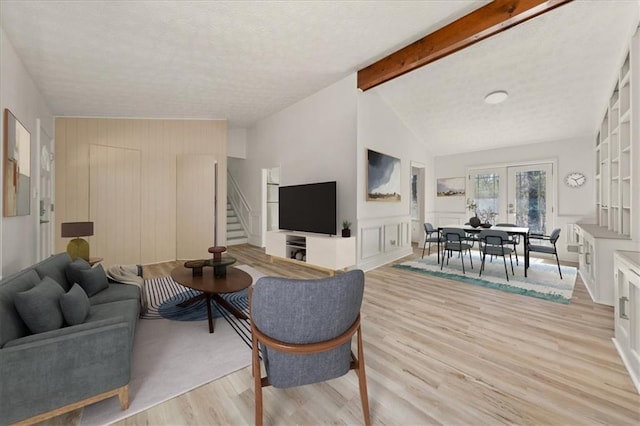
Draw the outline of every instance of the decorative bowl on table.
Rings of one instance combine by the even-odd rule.
[[[488,223],[482,223],[481,226],[483,228],[491,228],[492,226],[492,224]]]
[[[481,226],[481,222],[479,218],[477,217],[471,217],[469,220],[469,225],[475,228],[476,228],[479,226]]]

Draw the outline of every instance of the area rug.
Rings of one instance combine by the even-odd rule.
[[[437,262],[437,254],[433,254],[422,259],[417,259],[393,265],[394,267],[424,274],[445,278],[498,290],[566,304],[570,303],[577,275],[577,271],[575,267],[561,266],[563,280],[559,275],[556,264],[543,263],[540,259],[531,258],[530,265],[526,279],[524,275],[523,258],[518,266],[513,258],[515,275],[511,275],[511,266],[507,257],[507,266],[509,274],[509,282],[505,276],[504,265],[501,257],[494,258],[492,262],[487,258],[482,276],[479,276],[481,261],[479,254],[475,250],[472,254],[474,268],[471,268],[468,255],[465,256],[465,268],[466,274],[463,274],[461,260],[456,255],[449,260],[449,265],[445,263],[441,271],[440,266]]]
[[[153,319],[143,319],[138,322],[135,339],[130,386],[130,407],[123,412],[120,408],[118,398],[111,398],[86,407],[83,411],[80,425],[107,425],[146,410],[156,405],[250,365],[251,361],[251,350],[239,333],[231,324],[237,322],[248,322],[243,320],[227,319],[223,313],[224,321],[216,320],[214,333],[209,335],[205,312],[204,320],[178,321],[163,318]],[[252,276],[254,282],[264,274],[248,266],[242,265],[237,267],[244,270]]]

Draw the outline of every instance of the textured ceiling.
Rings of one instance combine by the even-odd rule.
[[[381,86],[376,89],[401,118],[433,151],[439,155],[585,136],[594,135],[603,113],[626,48],[637,23],[639,6],[637,2],[595,1],[575,1]],[[506,101],[496,106],[484,103],[485,95],[500,88],[511,94]]]
[[[488,1],[166,1],[0,1],[1,25],[56,116],[209,118],[228,119],[231,127],[246,127],[327,86],[482,5]],[[375,89],[435,155],[592,134],[611,86],[619,60],[638,14],[639,1],[576,1]],[[485,94],[496,89],[506,89],[511,95],[505,103],[490,107],[481,101]]]

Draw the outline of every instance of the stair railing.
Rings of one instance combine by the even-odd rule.
[[[248,231],[250,229],[251,217],[251,209],[240,189],[235,179],[234,179],[229,171],[227,171],[228,178],[227,193],[228,200],[235,211],[244,230],[246,235],[251,235]]]

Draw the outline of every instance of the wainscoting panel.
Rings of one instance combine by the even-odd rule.
[[[400,224],[392,224],[384,226],[385,237],[384,241],[385,241],[384,249],[386,253],[387,252],[395,249],[401,246],[400,241],[400,234],[401,236],[400,228]]]
[[[371,227],[369,228],[361,228],[360,235],[360,247],[361,254],[360,258],[363,260],[372,258],[383,252],[382,243],[382,239],[383,231],[382,227]]]
[[[411,219],[408,215],[398,217],[390,217],[370,219],[359,219],[357,224],[358,228],[358,252],[357,267],[365,270],[369,270],[411,254],[412,253],[411,240]]]

